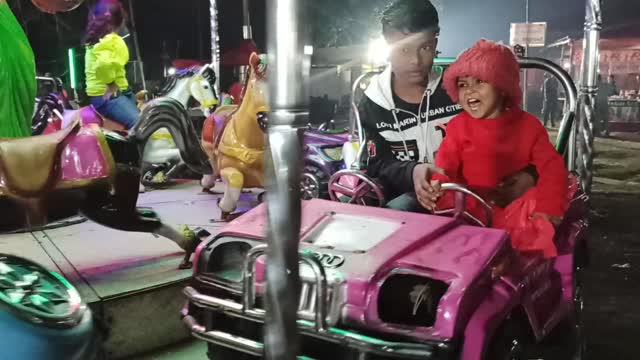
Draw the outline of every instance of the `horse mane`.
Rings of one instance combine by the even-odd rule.
[[[209,66],[205,69],[205,70],[202,75],[205,80],[207,80],[212,88],[215,87],[215,84],[217,80],[216,74],[213,68]]]
[[[192,77],[200,71],[201,67],[197,66],[183,69],[177,71],[172,75],[167,76],[155,92],[155,96],[163,96],[169,93],[176,85],[179,80]]]

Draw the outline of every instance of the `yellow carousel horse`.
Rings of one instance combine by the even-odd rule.
[[[217,110],[215,114],[206,121],[202,133],[202,145],[210,160],[213,171],[212,175],[204,177],[202,182],[203,188],[207,190],[213,187],[216,179],[221,179],[226,186],[223,197],[218,204],[222,214],[221,220],[226,221],[232,219],[232,213],[236,210],[238,201],[243,188],[264,188],[264,154],[266,146],[266,128],[267,114],[269,110],[266,97],[267,88],[266,77],[266,63],[263,57],[252,52],[249,63],[249,71],[243,92],[243,101],[237,106],[225,106]]]

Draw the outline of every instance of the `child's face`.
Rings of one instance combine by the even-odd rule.
[[[417,33],[403,33],[399,31],[390,31],[385,34],[385,38],[391,49],[390,56],[390,60],[394,75],[398,81],[408,85],[422,85],[428,79],[428,75],[433,65],[433,61],[436,54],[437,39],[435,33],[430,31]]]
[[[500,91],[490,84],[484,81],[469,76],[457,78],[457,84],[459,95],[459,102],[465,111],[475,118],[494,118],[500,115],[504,110],[504,106],[505,100],[503,95]]]

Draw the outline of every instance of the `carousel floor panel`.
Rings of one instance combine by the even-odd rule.
[[[59,272],[73,283],[99,319],[109,328],[110,334],[105,344],[107,358],[120,358],[132,356],[188,339],[189,335],[179,319],[179,311],[184,302],[182,290],[191,277],[191,270],[179,270],[178,265],[185,254],[177,245],[167,239],[148,234],[125,232],[111,229],[89,221],[69,225],[56,227],[36,232],[0,236],[0,253],[15,254],[29,258],[52,270]],[[221,217],[216,202],[222,195],[204,193],[197,182],[187,182],[167,189],[149,191],[140,195],[138,205],[153,208],[165,222],[172,226],[187,225],[191,228],[200,226],[215,235],[224,224],[210,221]],[[255,206],[258,191],[243,193],[239,204],[239,211]]]
[[[150,288],[190,276],[189,270],[177,270],[183,251],[175,244],[169,240],[142,233],[129,233],[107,228],[92,222],[88,221],[81,224],[44,231],[48,237],[66,257],[76,270],[94,289],[100,298],[104,299],[145,289]]]
[[[56,264],[46,250],[42,247],[40,242],[33,233],[20,233],[18,234],[10,234],[0,235],[0,253],[24,257],[38,263],[48,269],[57,272],[61,272],[61,270]]]

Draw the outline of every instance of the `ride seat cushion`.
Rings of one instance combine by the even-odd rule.
[[[74,125],[52,134],[9,140],[0,140],[0,192],[5,192],[23,195],[32,195],[44,191],[51,180],[55,178],[52,174],[56,170],[55,166],[61,148],[64,141],[72,132],[76,131],[78,124]]]

